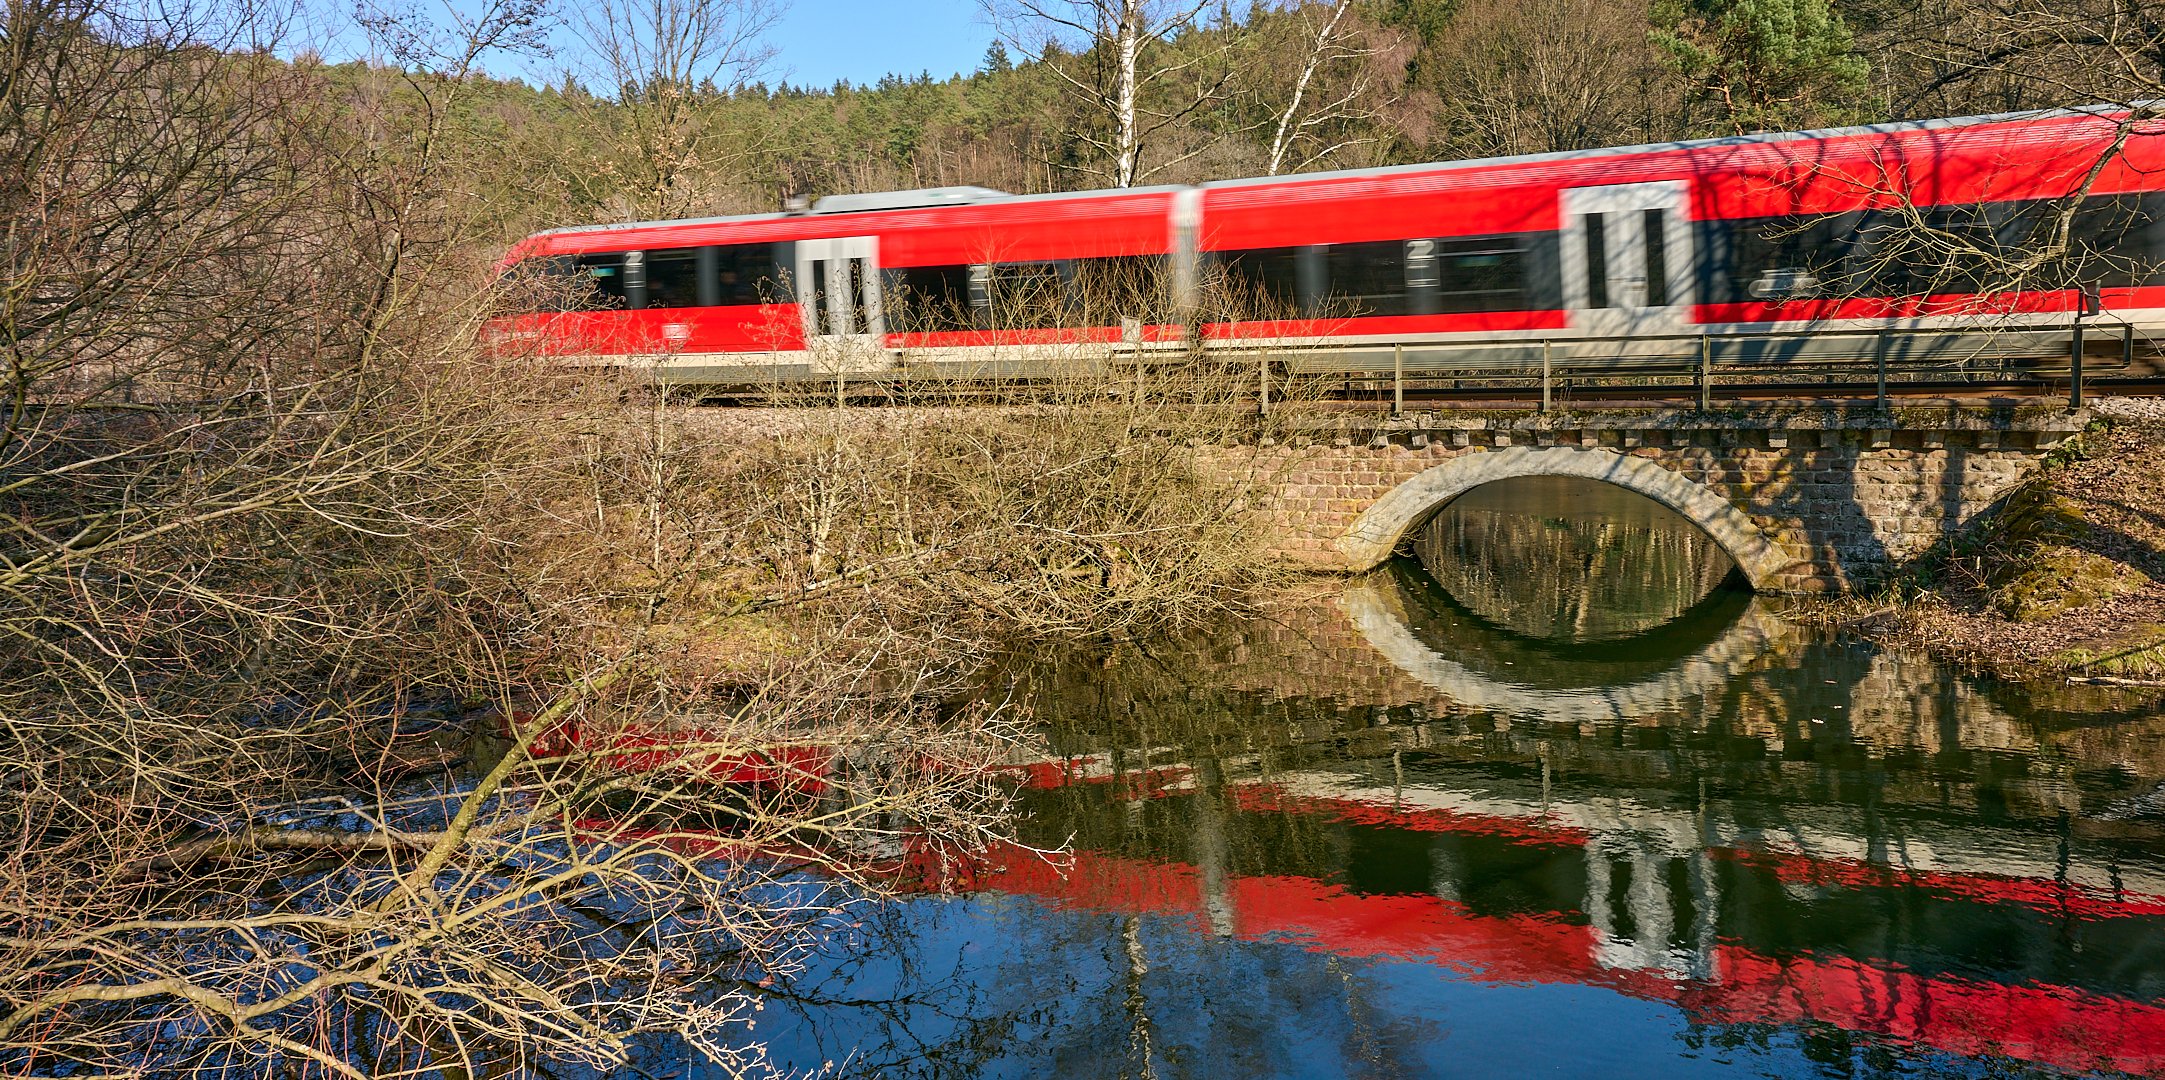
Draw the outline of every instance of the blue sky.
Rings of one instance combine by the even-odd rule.
[[[994,34],[976,0],[792,0],[784,16],[768,37],[778,51],[770,84],[785,76],[792,85],[828,86],[840,78],[867,84],[890,72],[912,76],[928,70],[936,79],[977,69]]]
[[[842,79],[865,85],[891,73],[913,76],[926,71],[937,79],[977,70],[994,35],[979,0],[781,0],[785,10],[765,37],[777,52],[763,80],[771,85],[786,79],[790,84],[827,87]],[[443,19],[446,8],[470,12],[478,5],[465,0],[300,0],[302,16],[292,48],[314,47],[336,62],[367,53],[368,47],[353,15],[362,4],[379,11],[412,7],[432,18]],[[563,69],[585,67],[576,31],[561,24],[553,35],[556,56],[540,59],[500,56],[483,62],[486,69],[500,76],[516,76],[544,84],[556,82]]]

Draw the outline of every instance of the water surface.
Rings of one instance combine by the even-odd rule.
[[[1601,618],[1583,617],[1565,590],[1480,568],[1432,575],[1408,559],[1375,576],[1279,599],[1258,618],[1185,637],[1040,659],[1014,670],[1042,728],[1012,762],[1023,809],[1022,846],[928,875],[834,943],[760,1026],[782,1065],[870,1076],[1756,1076],[2165,1074],[2165,729],[2152,700],[2119,691],[2022,692],[1855,641],[1805,633],[1681,556],[1604,593]],[[1581,526],[1567,521],[1543,541],[1565,551]],[[1526,554],[1518,539],[1457,549]],[[1485,536],[1526,528],[1496,519]]]

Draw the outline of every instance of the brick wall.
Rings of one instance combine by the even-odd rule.
[[[2027,416],[2005,410],[1929,414],[1898,423],[1883,416],[1818,416],[1810,427],[1783,416],[1663,414],[1572,419],[1522,415],[1468,419],[1421,417],[1395,423],[1340,424],[1255,444],[1196,448],[1207,472],[1250,491],[1252,512],[1270,554],[1291,564],[1319,570],[1356,570],[1340,544],[1361,514],[1386,494],[1438,464],[1514,446],[1568,447],[1642,458],[1712,490],[1740,510],[1793,564],[1765,585],[1785,592],[1843,590],[1914,558],[2008,494],[2034,472],[2046,451],[2080,427],[2081,418],[2058,413]]]

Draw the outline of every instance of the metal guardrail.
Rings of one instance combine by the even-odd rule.
[[[1573,393],[1617,402],[1641,390],[1652,400],[1695,400],[1702,409],[1722,398],[1874,399],[1884,408],[1893,396],[2059,396],[2077,408],[2102,372],[2115,388],[2165,393],[2165,336],[2121,320],[2097,321],[2087,312],[2063,323],[2009,322],[1994,326],[1719,330],[1594,337],[1561,332],[1475,341],[1313,343],[1214,339],[1208,352],[1220,362],[1252,371],[1258,401],[1269,410],[1276,382],[1343,379],[1339,392],[1355,400],[1373,400],[1388,392],[1395,412],[1403,412],[1409,393],[1440,400],[1523,402],[1535,396],[1545,411]],[[674,361],[655,369],[654,381],[679,387],[810,385],[829,386],[838,397],[863,386],[892,393],[899,380],[925,379],[942,386],[1028,385],[1045,378],[1185,362],[1198,356],[1189,341],[1071,345],[1076,355],[1050,358],[1034,349],[993,357],[892,357],[893,368],[830,369],[800,358],[763,362]]]
[[[1986,327],[1851,329],[1781,329],[1644,335],[1627,338],[1544,337],[1505,342],[1448,342],[1291,349],[1278,360],[1288,374],[1370,380],[1389,370],[1394,410],[1402,413],[1408,387],[1448,378],[1458,389],[1468,382],[1536,379],[1542,409],[1552,408],[1558,391],[1597,380],[1650,380],[1648,388],[1676,389],[1687,378],[1701,409],[1710,406],[1718,380],[1767,376],[1792,380],[1775,386],[1805,389],[1793,380],[1801,376],[1822,376],[1826,387],[1862,388],[1866,374],[1878,402],[1887,404],[1892,380],[1903,375],[1938,374],[1941,383],[1988,379],[2054,387],[2064,383],[2070,407],[2081,408],[2086,384],[2102,358],[2106,367],[2129,373],[2135,367],[2141,332],[2131,322],[2078,319],[2065,324]],[[2114,343],[2107,357],[2092,357],[2100,340]]]

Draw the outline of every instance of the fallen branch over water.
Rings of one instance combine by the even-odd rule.
[[[2149,688],[2165,687],[2165,680],[2153,679],[2136,679],[2107,676],[2069,676],[2066,681],[2070,684]]]

